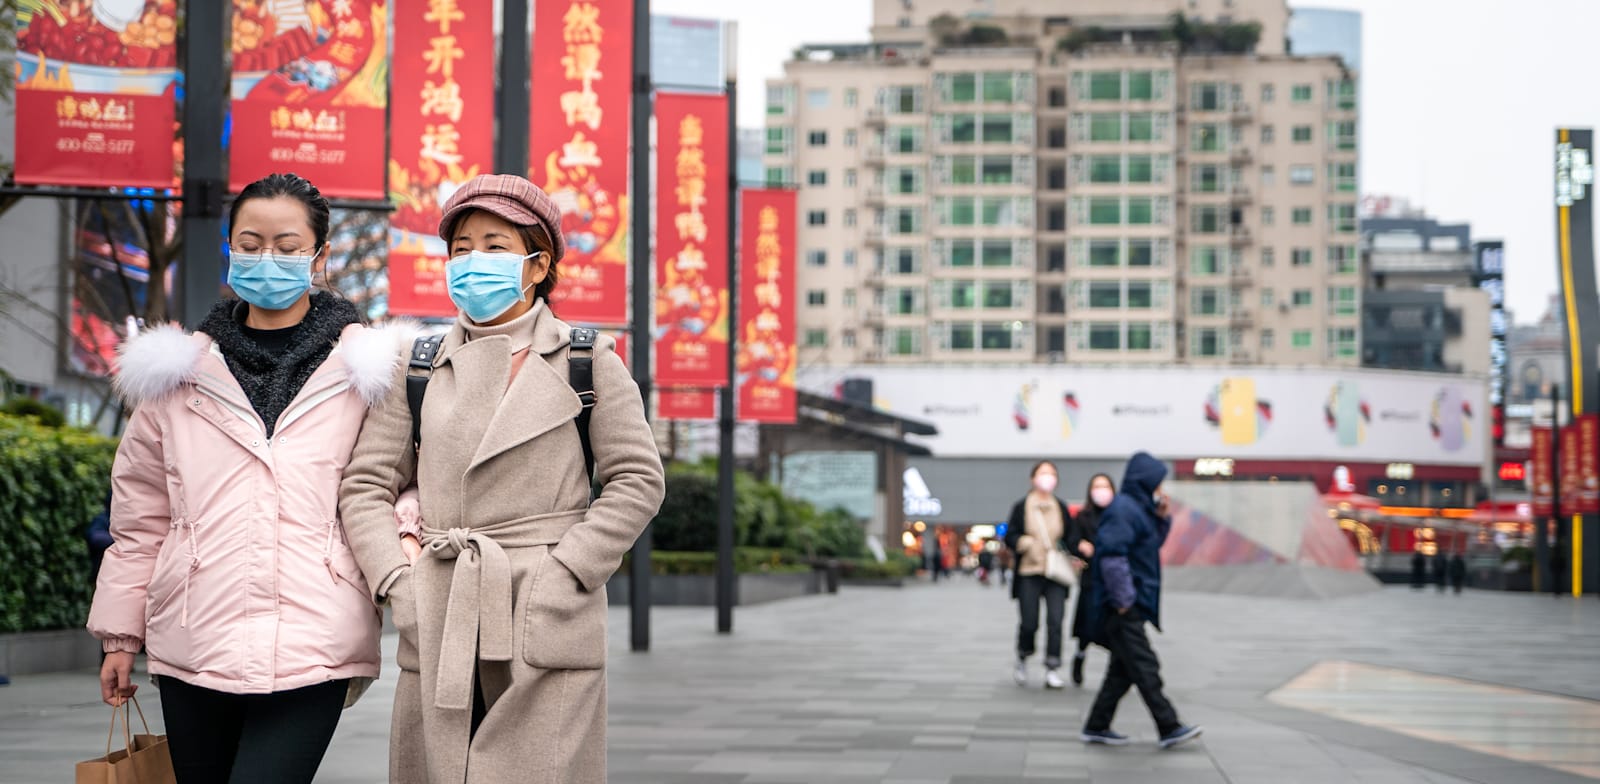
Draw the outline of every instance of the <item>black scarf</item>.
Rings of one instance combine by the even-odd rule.
[[[245,392],[252,406],[264,421],[268,438],[272,435],[280,415],[331,352],[343,328],[361,320],[354,306],[347,300],[325,292],[312,292],[309,311],[295,330],[289,350],[279,354],[269,353],[241,331],[240,327],[248,312],[248,306],[237,300],[225,300],[216,304],[197,330],[213,338],[222,354],[230,371]]]

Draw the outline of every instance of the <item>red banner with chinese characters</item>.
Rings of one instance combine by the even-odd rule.
[[[396,208],[390,219],[389,282],[388,314],[430,317],[453,316],[457,311],[449,296],[443,267],[451,249],[437,234],[442,204],[465,180],[493,170],[495,61],[494,0],[434,0],[397,5],[394,22],[394,54],[391,59],[392,79],[396,88],[391,109],[389,196]]]
[[[384,147],[388,73],[386,0],[308,0],[304,3],[233,0],[233,59],[229,185],[233,192],[270,173],[292,171],[312,181],[326,197],[384,199]],[[440,49],[433,56],[448,59],[453,51]]]
[[[1532,466],[1532,476],[1529,486],[1534,515],[1552,515],[1554,470],[1551,460],[1551,448],[1553,444],[1553,432],[1551,427],[1531,427],[1530,455]]]
[[[737,360],[738,393],[736,410],[741,421],[792,424],[797,417],[796,378],[795,273],[796,265],[796,193],[791,190],[742,190],[740,277],[740,321]]]
[[[1600,416],[1593,414],[1579,415],[1570,429],[1575,429],[1574,457],[1576,465],[1574,488],[1570,501],[1564,494],[1563,509],[1567,514],[1591,514],[1600,513],[1600,472],[1597,468],[1597,449],[1600,445]]]
[[[536,0],[532,53],[529,179],[549,193],[562,210],[566,253],[559,266],[560,283],[550,299],[564,321],[588,324],[619,325],[628,323],[629,107],[632,66],[632,3],[628,0]]]
[[[1576,510],[1576,504],[1580,503],[1579,495],[1582,486],[1581,463],[1579,452],[1579,435],[1576,423],[1560,428],[1559,434],[1560,442],[1559,466],[1560,474],[1559,481],[1561,496],[1559,514],[1573,514]]]
[[[663,387],[657,390],[657,418],[664,420],[716,420],[716,392],[708,389],[669,388]]]
[[[18,184],[171,188],[175,186],[176,0],[122,0],[109,9],[90,3],[22,4],[16,18],[16,108],[15,179]]]
[[[729,217],[727,103],[725,96],[659,93],[656,102],[658,179],[656,205],[655,378],[661,386],[716,387],[727,383],[728,248],[726,235]]]

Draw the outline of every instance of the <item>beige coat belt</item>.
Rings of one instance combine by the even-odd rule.
[[[504,548],[522,548],[557,544],[568,528],[584,519],[587,509],[531,516],[475,528],[423,529],[422,539],[426,554],[441,560],[455,560],[448,599],[435,690],[435,707],[447,710],[467,710],[471,704],[475,662],[512,660],[513,588],[510,559]]]

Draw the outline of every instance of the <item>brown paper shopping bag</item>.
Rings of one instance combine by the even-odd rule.
[[[132,735],[127,704],[113,709],[105,756],[76,764],[76,784],[175,784],[175,776],[165,735],[152,734],[136,699],[129,699],[144,724],[144,734]],[[122,720],[125,744],[123,750],[111,751],[119,716]]]

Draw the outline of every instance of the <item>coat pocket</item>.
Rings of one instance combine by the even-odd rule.
[[[606,656],[606,624],[607,602],[605,589],[586,591],[575,576],[559,561],[546,554],[541,561],[531,582],[525,613],[523,656],[525,663],[539,669],[597,669],[604,667]]]
[[[399,646],[397,654],[397,664],[402,670],[420,671],[420,662],[418,653],[417,616],[417,609],[415,604],[413,567],[407,567],[390,587],[386,600],[391,609],[392,618],[399,637]]]

